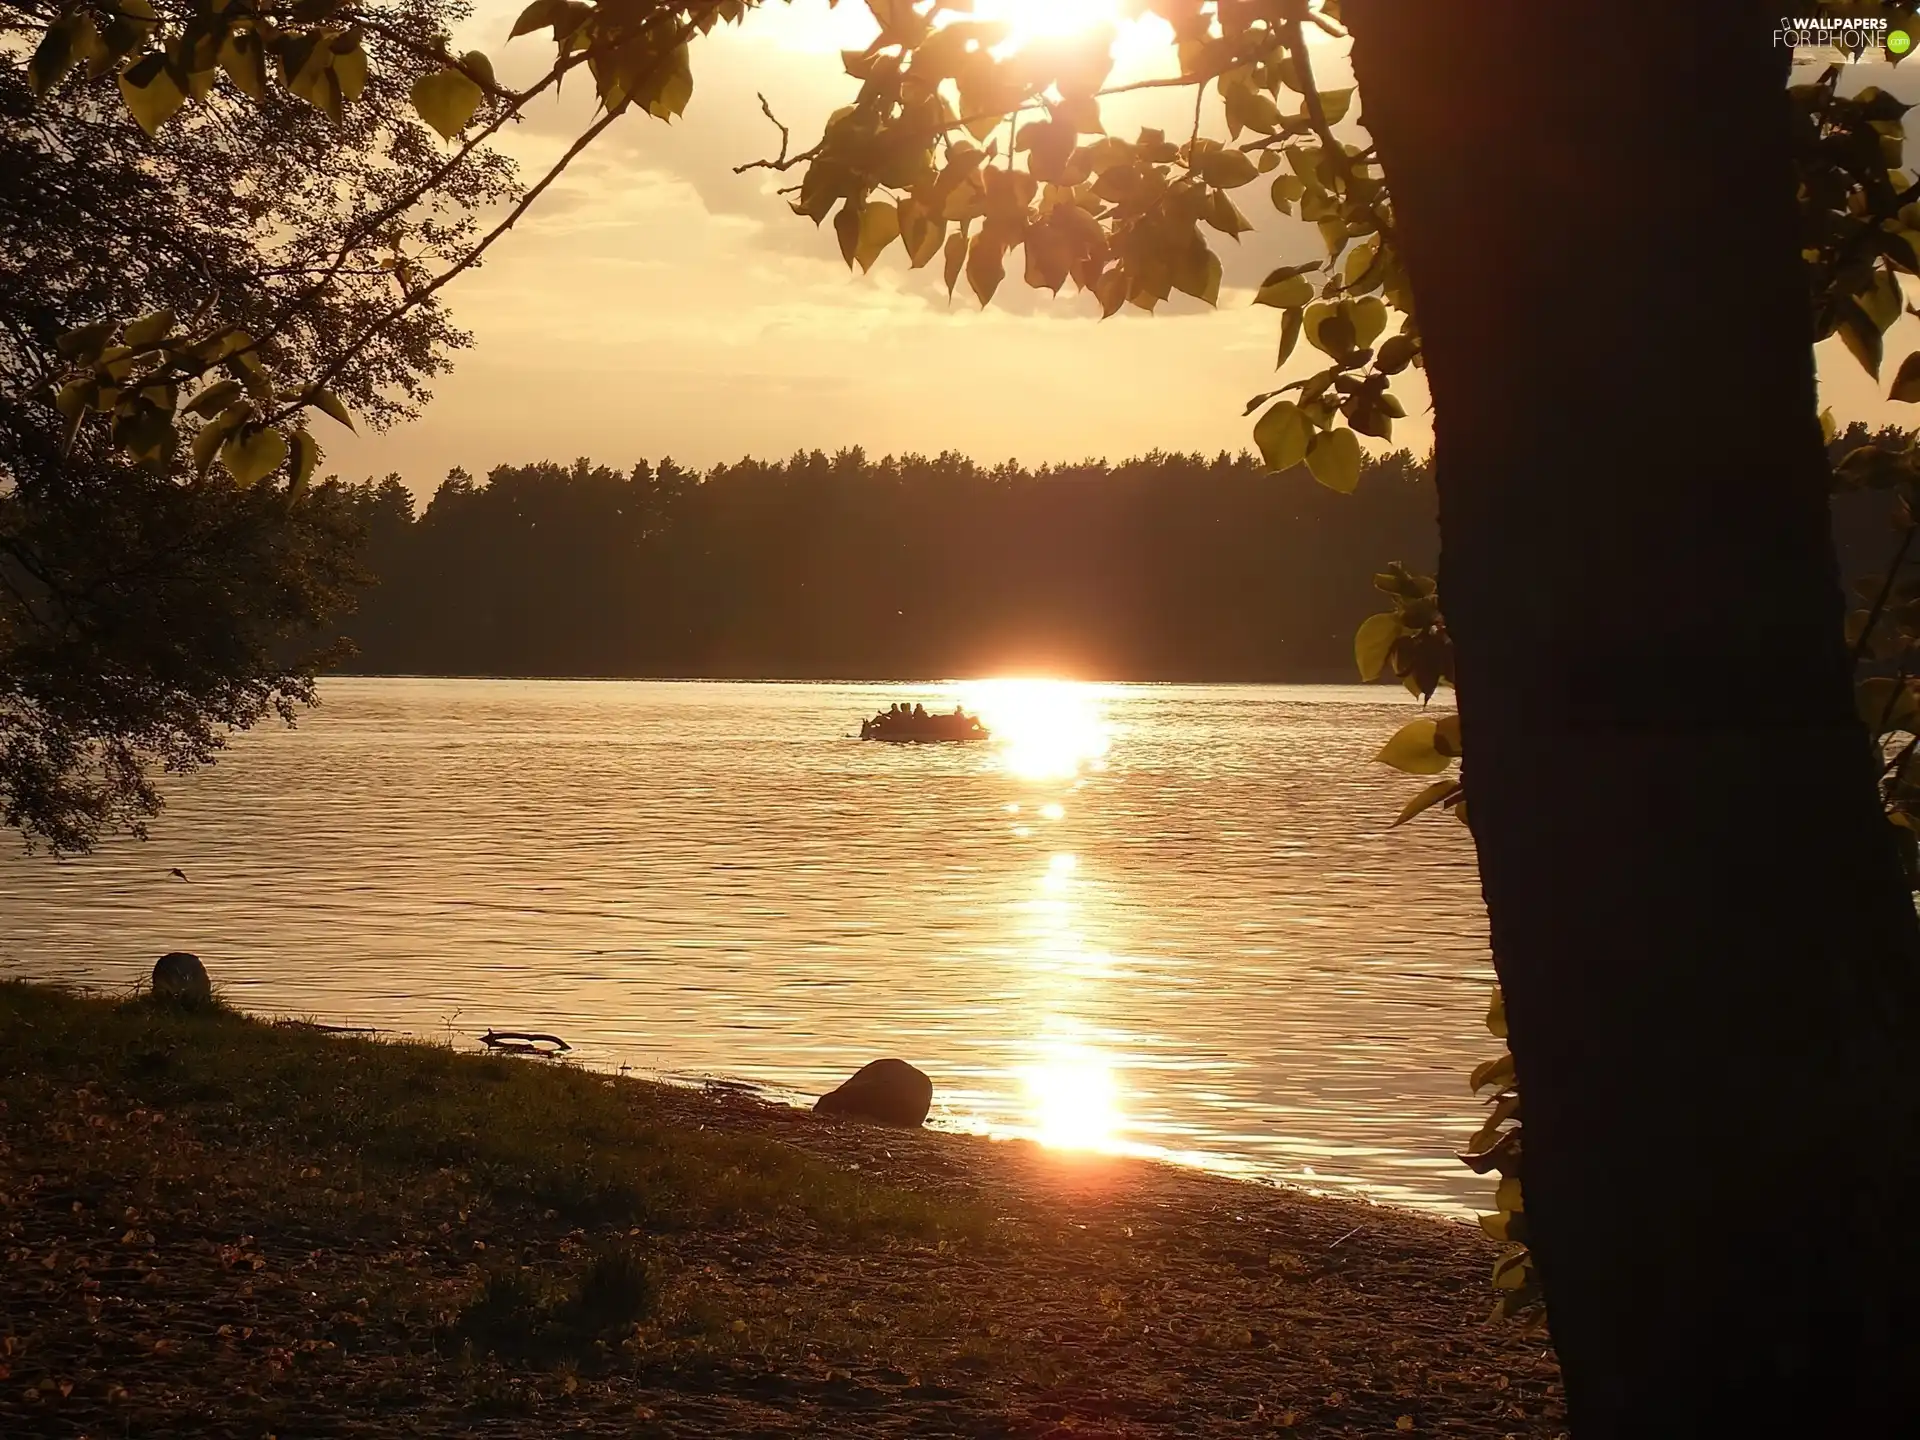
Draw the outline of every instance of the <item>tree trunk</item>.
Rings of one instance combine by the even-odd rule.
[[[1443,604],[1456,647],[1470,812],[1524,1103],[1528,1220],[1577,1436],[1909,1434],[1920,1421],[1920,932],[1877,801],[1868,743],[1854,715],[1816,409],[1808,289],[1798,255],[1784,52],[1761,5],[1634,0],[1347,0],[1361,100],[1390,183],[1434,400]]]

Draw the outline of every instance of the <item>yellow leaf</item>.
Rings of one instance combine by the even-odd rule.
[[[1355,656],[1361,680],[1371,682],[1379,677],[1393,644],[1401,635],[1403,627],[1397,613],[1385,612],[1370,617],[1358,628],[1355,640]]]
[[[422,77],[412,85],[410,99],[417,113],[443,137],[450,140],[460,133],[481,103],[484,94],[478,84],[460,71],[449,68]]]
[[[1375,339],[1384,331],[1388,319],[1385,303],[1378,296],[1368,295],[1352,301],[1348,313],[1353,325],[1356,345],[1363,348],[1371,347]]]
[[[1358,440],[1351,429],[1339,428],[1316,435],[1306,455],[1306,462],[1315,479],[1328,488],[1343,493],[1350,493],[1358,486],[1361,464],[1361,452]]]
[[[277,468],[288,456],[288,443],[277,428],[268,426],[249,433],[242,429],[231,436],[220,448],[220,459],[237,484],[244,488],[253,485]]]
[[[1495,1207],[1503,1212],[1523,1212],[1525,1207],[1521,1179],[1517,1176],[1504,1176],[1497,1186],[1494,1199]]]
[[[900,217],[896,206],[883,200],[867,204],[860,213],[854,255],[863,273],[868,271],[887,246],[900,236]]]
[[[1505,1088],[1514,1082],[1515,1074],[1513,1058],[1509,1052],[1479,1065],[1470,1073],[1470,1092],[1475,1093],[1490,1086],[1497,1090]]]
[[[1308,454],[1311,432],[1310,426],[1298,406],[1289,401],[1282,400],[1277,402],[1264,413],[1254,427],[1253,437],[1269,470],[1275,472],[1285,471],[1300,463]]]
[[[1374,759],[1408,774],[1438,774],[1447,769],[1451,761],[1436,749],[1434,743],[1436,720],[1422,716],[1402,726],[1386,743]]]
[[[204,477],[225,440],[240,426],[252,417],[253,411],[250,405],[242,403],[230,407],[198,430],[191,445],[197,474]]]
[[[949,237],[945,244],[944,269],[944,278],[950,300],[966,259],[968,248],[967,237],[963,229]]]
[[[1821,411],[1819,419],[1824,443],[1830,444],[1837,436],[1837,425],[1830,406]]]
[[[1497,984],[1493,989],[1486,1019],[1486,1026],[1491,1033],[1497,1037],[1503,1038],[1508,1034],[1503,992]]]
[[[156,53],[148,55],[122,71],[119,77],[119,87],[130,112],[150,137],[185,103],[186,96],[167,68],[164,56]]]
[[[1436,723],[1435,746],[1441,753],[1451,758],[1459,758],[1463,753],[1459,715],[1455,713],[1438,718]]]

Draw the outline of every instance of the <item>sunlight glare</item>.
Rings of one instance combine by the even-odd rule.
[[[961,688],[965,706],[981,715],[1012,774],[1028,779],[1071,778],[1084,766],[1098,764],[1111,742],[1096,690],[1081,683],[1050,680],[1006,679],[977,682]]]
[[[1116,1078],[1111,1067],[1095,1053],[1076,1046],[1058,1050],[1047,1059],[1028,1068],[1023,1075],[1036,1136],[1044,1145],[1064,1149],[1113,1149],[1124,1126]]]

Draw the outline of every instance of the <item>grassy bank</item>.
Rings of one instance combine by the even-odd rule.
[[[1560,1431],[1557,1377],[1539,1339],[1484,1323],[1489,1245],[1468,1228],[1145,1164],[1051,1154],[1036,1147],[835,1123],[753,1101],[426,1045],[377,1043],[240,1018],[0,984],[0,1230],[9,1281],[0,1292],[0,1434],[300,1436],[570,1433],[600,1436],[934,1435],[1052,1437],[1242,1434],[1552,1436]]]

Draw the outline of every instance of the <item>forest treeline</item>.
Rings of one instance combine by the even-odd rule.
[[[987,467],[955,454],[874,459],[854,449],[690,471],[667,460],[622,472],[585,462],[495,468],[483,483],[455,469],[420,509],[399,476],[350,487],[369,527],[364,562],[374,577],[347,629],[359,652],[349,668],[366,673],[626,677],[915,678],[1035,670],[1112,679],[1250,681],[1353,680],[1353,630],[1382,604],[1370,576],[1392,559],[1426,571],[1436,563],[1435,498],[1426,463],[1403,451],[1368,462],[1353,495],[1329,492],[1301,469],[1273,476],[1248,455],[1151,454],[1118,464]],[[1841,516],[1851,575],[1883,565],[1887,530],[1877,508],[1854,506]]]

